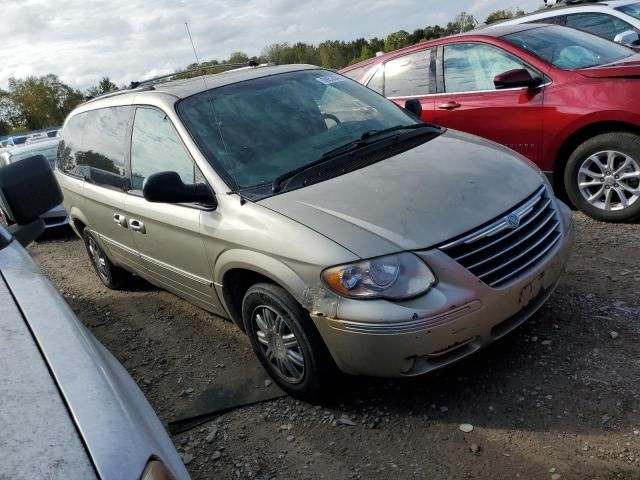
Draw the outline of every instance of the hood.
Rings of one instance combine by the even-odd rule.
[[[581,75],[592,78],[618,78],[622,77],[626,78],[635,77],[640,77],[640,54],[636,54],[616,62],[607,64],[596,67],[584,69],[578,71]]]
[[[440,136],[411,150],[353,172],[313,185],[262,200],[258,203],[315,230],[343,246],[362,258],[367,258],[404,250],[418,250],[438,244],[469,231],[501,215],[533,193],[543,182],[540,171],[533,164],[506,148],[471,135],[449,130]]]

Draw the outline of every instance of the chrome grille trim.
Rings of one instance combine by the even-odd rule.
[[[455,260],[491,287],[498,287],[515,278],[526,269],[533,266],[552,250],[562,236],[559,218],[554,206],[551,193],[543,185],[519,206],[505,213],[498,219],[483,227],[469,233],[460,238],[442,245],[438,248]],[[509,217],[513,222],[514,216],[518,218],[517,227],[513,228],[508,222]]]

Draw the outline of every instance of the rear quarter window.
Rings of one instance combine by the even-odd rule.
[[[127,149],[127,134],[131,107],[127,106],[97,109],[72,117],[62,132],[62,140],[59,148],[58,161],[59,169],[66,173],[83,177],[87,180],[98,185],[121,190],[128,190],[129,184],[125,170],[125,153]]]
[[[80,113],[70,118],[67,122],[61,134],[61,140],[58,147],[57,162],[58,169],[64,173],[71,175],[83,177],[84,175],[76,160],[77,153],[81,147],[82,138],[87,115],[87,113]]]

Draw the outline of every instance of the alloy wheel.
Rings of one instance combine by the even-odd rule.
[[[91,255],[94,264],[98,270],[100,274],[107,278],[109,277],[109,271],[107,265],[107,261],[105,256],[103,252],[92,237],[89,237],[88,242],[89,251]]]
[[[285,317],[267,305],[260,305],[253,310],[252,320],[256,337],[263,354],[274,370],[284,381],[291,383],[299,383],[304,379],[305,371],[305,361],[303,352],[299,342]]]
[[[609,211],[620,211],[634,204],[640,197],[640,166],[637,161],[628,155],[617,151],[609,150],[596,153],[588,157],[581,165],[578,171],[578,186],[581,194],[585,200],[598,209]]]

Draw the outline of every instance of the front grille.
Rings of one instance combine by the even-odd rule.
[[[500,287],[540,262],[550,251],[562,237],[558,216],[546,187],[544,185],[519,206],[507,212],[498,219],[438,248],[462,265],[491,287]]]

